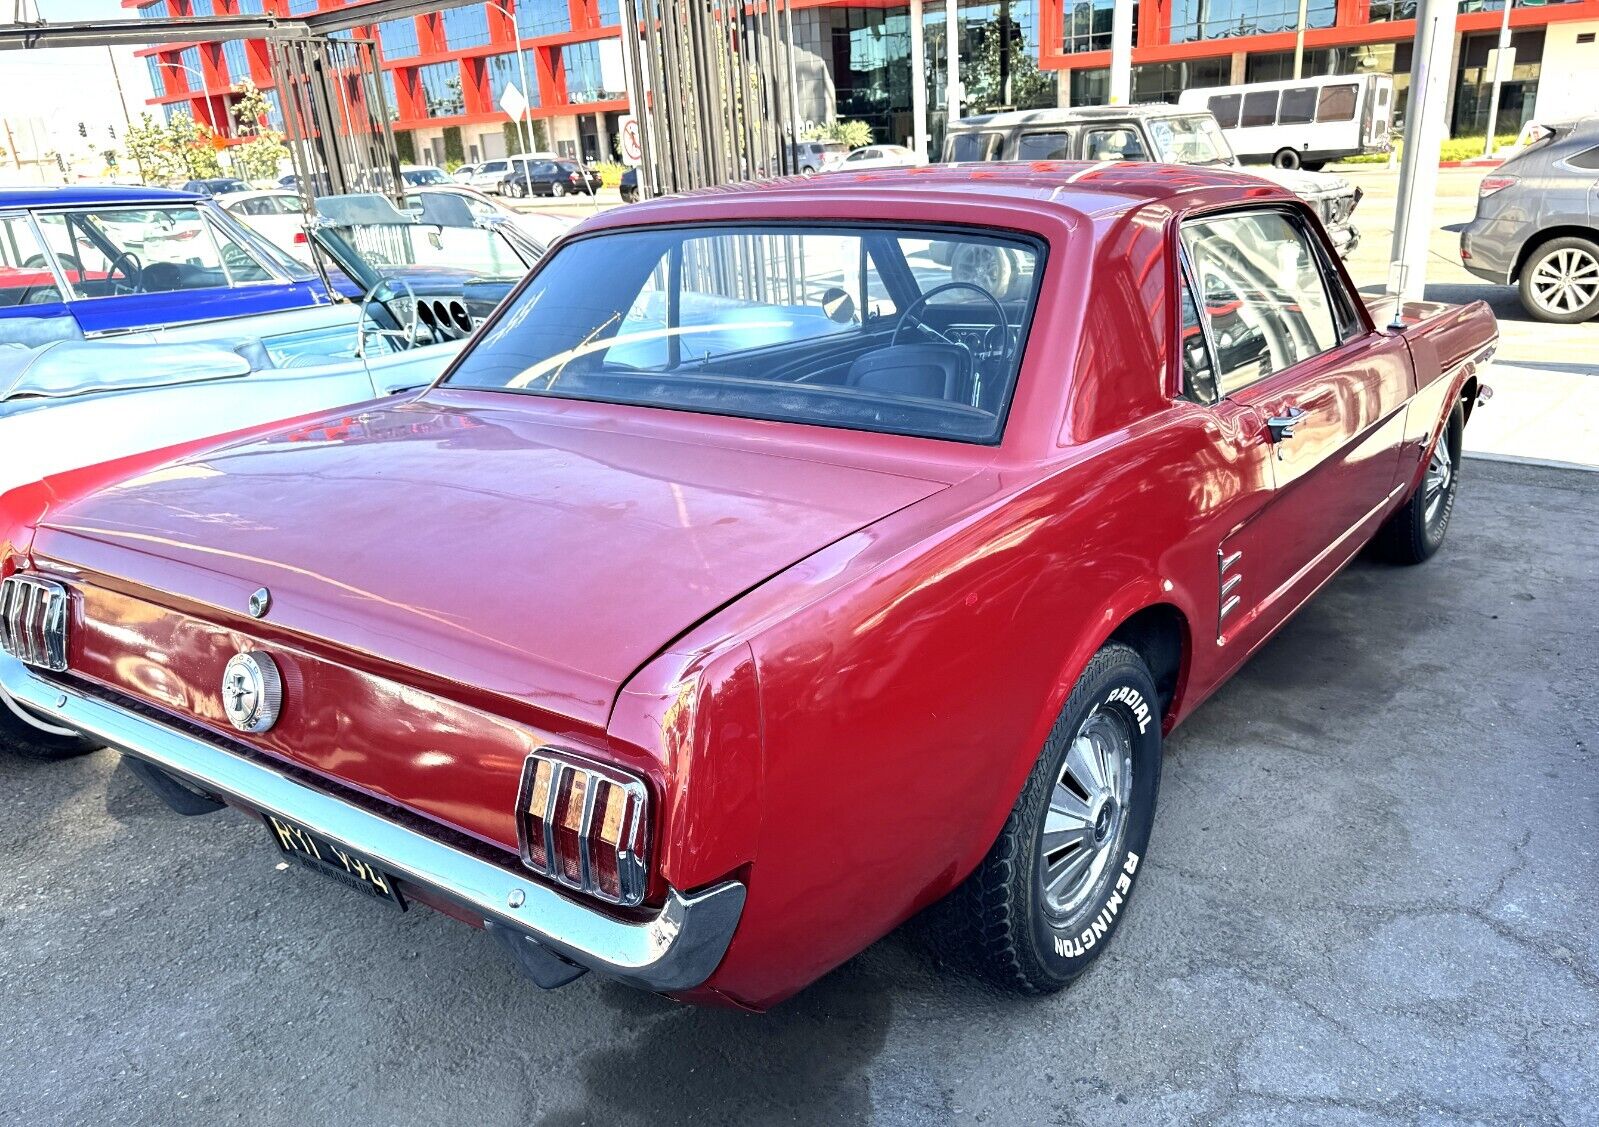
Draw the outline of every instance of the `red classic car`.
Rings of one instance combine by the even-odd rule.
[[[1395,560],[1418,563],[1439,548],[1454,504],[1462,438],[1497,331],[1487,307],[1412,307],[1374,324],[1306,204],[1238,172],[1155,165],[940,167],[719,190],[617,210],[587,221],[511,295],[439,384],[414,399],[10,494],[0,528],[0,683],[28,714],[122,749],[147,783],[186,814],[233,805],[262,819],[282,856],[400,907],[419,901],[489,930],[542,986],[591,970],[681,999],[770,1007],[926,908],[936,938],[972,970],[1025,992],[1060,989],[1097,957],[1125,916],[1149,842],[1164,737],[1370,540]]]

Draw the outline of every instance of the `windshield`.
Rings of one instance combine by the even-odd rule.
[[[1187,117],[1153,118],[1148,121],[1148,127],[1160,161],[1167,163],[1201,165],[1232,165],[1235,157],[1213,116],[1206,114]]]
[[[710,229],[683,228],[625,231],[579,239],[556,252],[465,356],[447,381],[451,385],[978,442],[998,441],[1009,404],[1034,303],[1041,249],[1032,241],[977,232],[924,231],[903,227],[819,227],[786,224]]]
[[[501,231],[468,226],[446,226],[421,222],[379,222],[375,223],[330,223],[320,227],[320,233],[338,238],[341,248],[352,251],[379,277],[428,270],[483,279],[519,279],[531,266],[537,257],[518,249]]]
[[[402,178],[407,185],[418,186],[453,183],[453,181],[440,170],[432,168],[402,170]]]
[[[999,133],[960,132],[949,135],[946,145],[945,160],[949,162],[978,162],[990,160],[998,148],[1000,137]]]

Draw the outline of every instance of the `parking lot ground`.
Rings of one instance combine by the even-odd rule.
[[[1599,608],[1599,474],[1468,461],[1448,543],[1430,564],[1406,570],[1358,560],[1170,739],[1147,876],[1108,955],[1066,994],[1036,1000],[997,995],[939,969],[910,928],[892,935],[767,1016],[687,1009],[589,976],[549,995],[517,977],[487,937],[421,908],[402,915],[305,872],[282,870],[261,826],[231,812],[186,820],[170,813],[106,753],[51,767],[0,756],[0,1116],[13,1123],[660,1124],[1593,1123],[1599,1092]]]

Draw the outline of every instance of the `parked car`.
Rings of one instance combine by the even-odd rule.
[[[478,168],[477,164],[464,164],[457,167],[451,176],[456,183],[465,185],[470,183]]]
[[[828,165],[826,171],[858,171],[875,168],[917,167],[926,163],[916,152],[906,147],[897,145],[872,145],[853,150],[836,162]]]
[[[499,188],[500,193],[516,198],[523,198],[534,195],[559,197],[569,194],[597,195],[602,183],[601,175],[575,162],[566,160],[543,160],[526,164],[522,170],[511,172],[505,176]]]
[[[792,145],[790,149],[794,172],[805,175],[810,175],[821,171],[830,164],[836,164],[844,159],[850,152],[849,148],[843,141],[800,141]]]
[[[324,304],[333,299],[324,285],[304,266],[237,221],[210,198],[159,189],[99,186],[45,189],[0,189],[0,343],[40,344],[59,339],[152,329],[199,321],[221,324],[230,319]]]
[[[442,170],[434,166],[401,165],[401,177],[407,187],[420,187],[440,185],[448,185],[454,182],[451,177]]]
[[[1461,264],[1472,273],[1499,285],[1519,285],[1522,306],[1538,321],[1575,324],[1599,317],[1599,115],[1546,126],[1481,183],[1475,218],[1462,229],[1460,241]]]
[[[591,217],[500,307],[439,384],[407,402],[367,407],[357,427],[331,416],[170,463],[156,455],[99,493],[60,482],[49,505],[14,494],[0,531],[0,599],[27,609],[4,639],[0,684],[38,717],[119,746],[154,791],[188,814],[234,805],[262,819],[264,847],[393,907],[422,902],[484,925],[539,985],[556,986],[590,970],[676,998],[757,1008],[774,1005],[925,908],[950,958],[1018,991],[1059,990],[1106,948],[1145,870],[1165,737],[1373,538],[1395,559],[1416,564],[1441,547],[1456,494],[1462,437],[1497,330],[1486,306],[1413,306],[1374,324],[1306,201],[1227,167],[1184,171],[1128,163],[1057,170],[998,166],[768,184],[652,201]]]
[[[480,226],[504,222],[518,230],[535,245],[536,254],[541,255],[555,239],[566,233],[577,220],[568,216],[534,212],[515,211],[494,198],[460,185],[430,187],[407,192],[405,200],[408,209],[420,222],[451,226]]]
[[[954,123],[945,139],[943,161],[1039,160],[1156,161],[1206,167],[1241,166],[1212,115],[1167,104],[1152,104],[1006,112],[966,118]],[[1364,191],[1342,175],[1256,166],[1249,171],[1304,198],[1316,208],[1341,257],[1347,258],[1359,244],[1359,233],[1351,219]]]
[[[623,203],[634,203],[639,199],[638,173],[637,167],[630,167],[623,171],[619,181],[619,193]]]
[[[252,186],[244,180],[231,177],[218,177],[220,178],[193,179],[184,183],[182,191],[213,196],[223,194],[250,190]]]
[[[511,161],[506,158],[485,161],[477,165],[470,178],[463,183],[478,190],[492,194],[499,192],[502,182],[511,170]]]
[[[313,261],[313,250],[306,231],[306,216],[303,198],[294,191],[278,190],[254,190],[220,194],[213,198],[229,214],[289,255],[308,264]]]
[[[1195,87],[1182,91],[1177,103],[1184,109],[1207,111],[1215,117],[1235,154],[1245,161],[1268,161],[1278,168],[1319,171],[1326,162],[1350,156],[1391,151],[1390,126],[1394,111],[1393,76],[1385,73],[1332,75],[1217,87]]]

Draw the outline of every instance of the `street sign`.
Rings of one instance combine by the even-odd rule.
[[[1483,72],[1483,80],[1489,82],[1497,80],[1502,83],[1512,81],[1514,68],[1516,64],[1516,47],[1509,47],[1503,50],[1496,48],[1490,49]]]
[[[626,165],[635,167],[642,162],[642,149],[641,128],[638,119],[632,115],[625,115],[620,118],[620,146],[621,158]]]
[[[518,86],[513,82],[508,82],[499,100],[499,104],[503,111],[514,121],[520,121],[528,108],[528,101]]]

